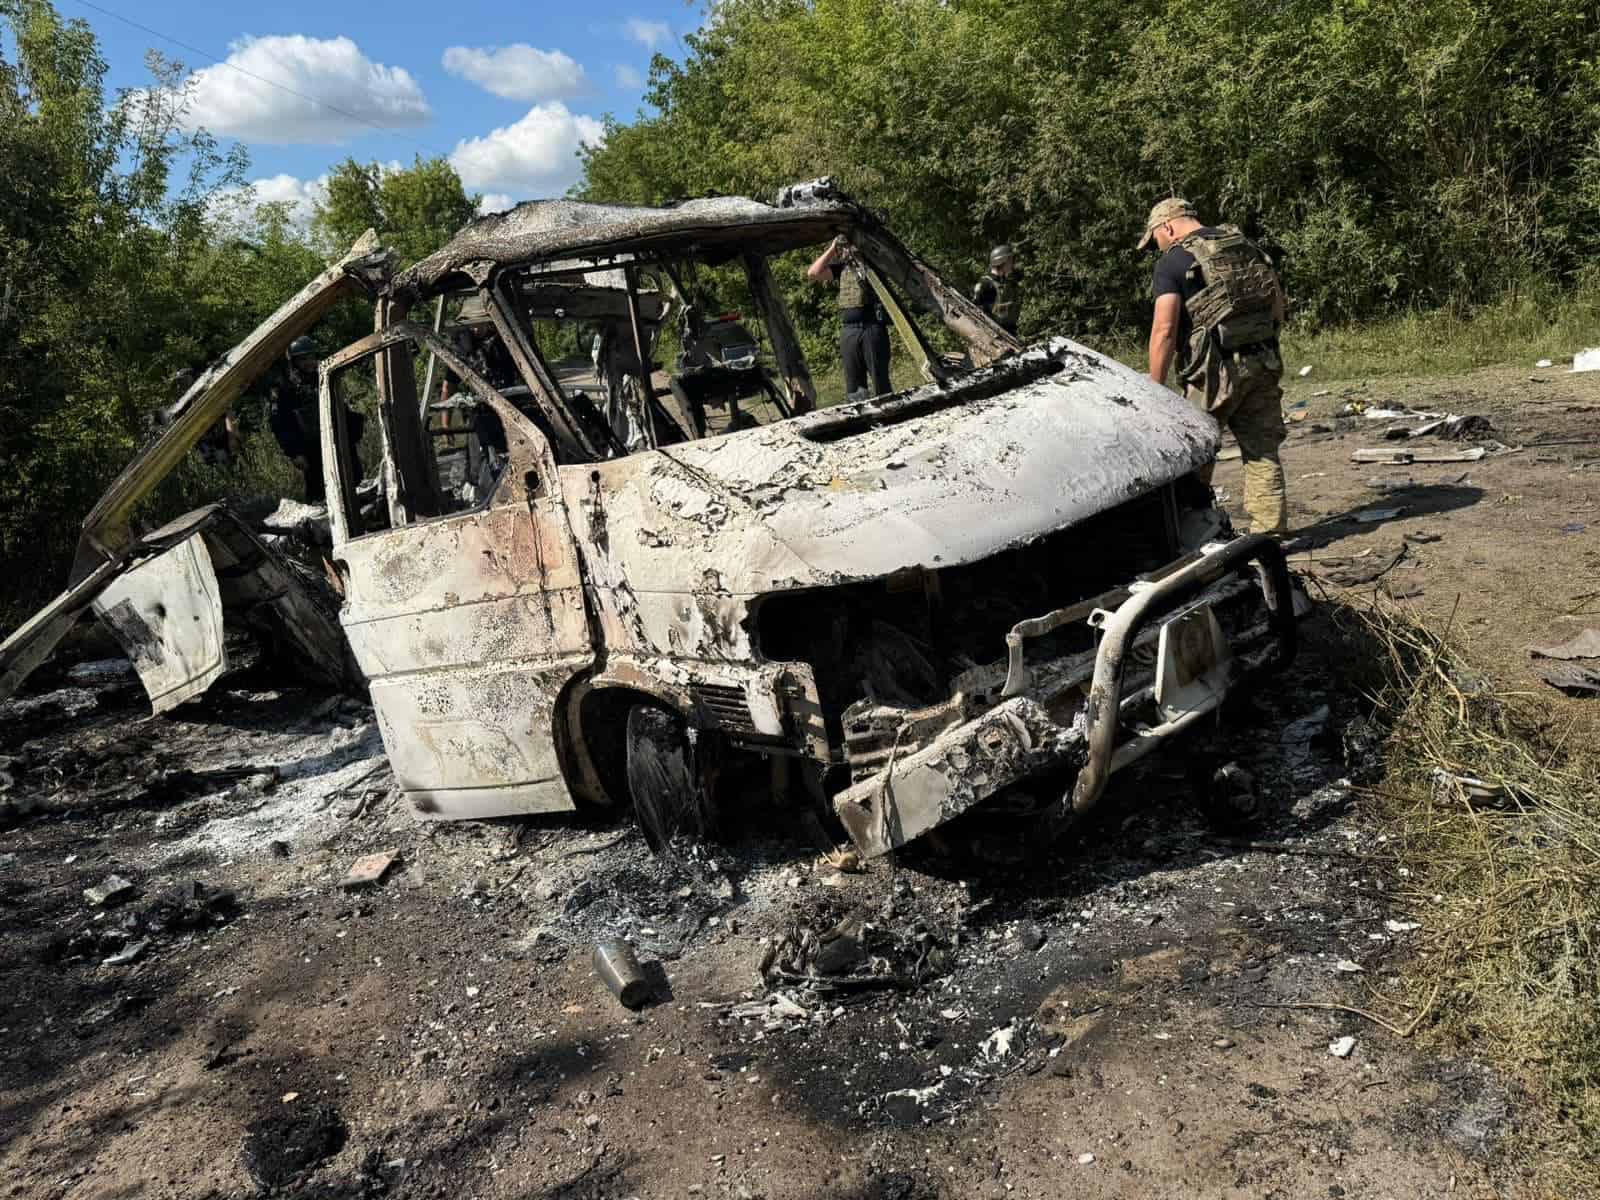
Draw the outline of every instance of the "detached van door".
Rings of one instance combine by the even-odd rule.
[[[8,699],[49,655],[75,622],[147,549],[129,527],[131,515],[248,387],[282,356],[295,337],[308,332],[342,298],[373,293],[390,275],[394,259],[369,229],[335,265],[321,272],[220,360],[207,368],[167,413],[168,424],[121,472],[85,519],[74,568],[66,590],[0,644],[0,700]],[[213,659],[202,653],[186,659],[196,668],[192,674],[175,665],[160,689],[169,697],[200,693],[215,675]],[[161,595],[150,587],[162,567],[145,571],[140,589],[159,601]],[[183,572],[168,571],[168,581],[182,584]]]
[[[576,553],[550,445],[538,429],[428,330],[407,322],[371,335],[330,359],[322,367],[321,422],[335,561],[346,595],[340,617],[355,657],[366,676],[395,776],[418,816],[457,819],[569,810],[575,807],[563,777],[554,730],[562,689],[595,660]],[[347,390],[374,379],[385,411],[408,404],[415,413],[412,350],[431,351],[477,399],[497,415],[506,433],[507,459],[482,500],[467,508],[438,470],[430,441],[419,449],[386,447],[383,475],[390,495],[362,510],[357,506],[354,463],[345,420],[336,418]],[[420,459],[426,478],[408,482],[395,464]],[[416,424],[384,420],[385,436]],[[432,439],[425,427],[410,436]]]

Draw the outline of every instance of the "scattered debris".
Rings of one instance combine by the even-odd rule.
[[[1389,494],[1410,489],[1416,486],[1415,480],[1409,477],[1370,477],[1364,482],[1367,488],[1383,494]]]
[[[1536,369],[1547,369],[1553,366],[1552,360],[1545,358],[1541,358],[1535,362]]]
[[[980,1058],[986,1063],[998,1063],[1012,1053],[1019,1031],[1018,1023],[1014,1020],[1005,1026],[994,1029],[983,1041],[980,1046]]]
[[[1504,802],[1510,798],[1511,790],[1504,785],[1494,783],[1475,777],[1435,767],[1432,776],[1435,790],[1448,795],[1452,794],[1471,804],[1479,806]]]
[[[1342,1059],[1350,1057],[1358,1041],[1355,1036],[1345,1035],[1328,1044],[1329,1053],[1335,1057]]]
[[[948,971],[952,959],[942,943],[919,921],[906,928],[884,928],[857,911],[829,922],[827,906],[820,908],[811,920],[801,920],[766,950],[759,971],[768,984],[798,984],[820,993],[850,993],[873,988],[909,988]]]
[[[1375,523],[1391,520],[1401,515],[1405,510],[1402,506],[1373,508],[1358,511],[1351,514],[1352,519],[1360,523]]]
[[[113,874],[107,876],[101,883],[84,889],[83,895],[90,905],[96,907],[103,907],[127,898],[135,892],[135,885],[124,877]]]
[[[150,940],[146,938],[128,942],[120,951],[102,960],[102,965],[109,966],[116,966],[129,964],[141,957],[150,944]]]
[[[1580,522],[1570,522],[1560,526],[1560,532],[1564,534],[1574,534],[1584,532],[1587,528],[1586,523]]]
[[[1358,974],[1365,973],[1365,967],[1354,961],[1349,959],[1341,959],[1336,963],[1335,968],[1336,972],[1343,974]]]
[[[1474,447],[1468,450],[1432,452],[1382,449],[1357,449],[1351,454],[1352,461],[1360,463],[1394,465],[1429,464],[1440,464],[1480,461],[1490,453],[1485,447]]]
[[[1465,440],[1469,438],[1488,438],[1497,431],[1489,418],[1481,415],[1448,415],[1425,423],[1409,431],[1409,437],[1435,436],[1448,440]]]
[[[1306,378],[1311,374],[1313,369],[1309,364],[1302,367],[1298,373],[1300,378]]]
[[[1416,931],[1422,927],[1420,922],[1389,919],[1385,921],[1385,929],[1392,934],[1406,933]]]
[[[592,960],[595,973],[624,1006],[631,1009],[638,1009],[647,1002],[651,994],[651,985],[628,943],[620,940],[598,942],[594,948]]]
[[[1600,629],[1589,627],[1562,644],[1528,647],[1530,655],[1535,661],[1535,671],[1545,682],[1569,695],[1580,697],[1600,695]]]
[[[1435,531],[1413,530],[1402,533],[1404,541],[1414,544],[1427,544],[1436,543],[1442,540],[1443,535]]]
[[[1600,628],[1589,627],[1563,643],[1527,647],[1530,654],[1537,658],[1564,660],[1587,658],[1600,658]]]
[[[1336,558],[1319,560],[1315,564],[1321,578],[1334,585],[1344,587],[1363,586],[1377,581],[1400,563],[1407,555],[1407,545],[1403,540],[1393,553],[1376,554],[1366,553],[1348,559]]]
[[[398,851],[390,850],[366,855],[358,859],[353,863],[341,884],[343,890],[352,890],[378,884],[399,856]]]
[[[1588,348],[1574,355],[1572,368],[1570,373],[1576,373],[1600,370],[1600,348]]]
[[[1600,695],[1600,661],[1593,668],[1581,661],[1566,662],[1551,662],[1536,668],[1536,673],[1548,684],[1574,697],[1586,697]]]
[[[124,683],[131,683],[135,674],[133,664],[125,658],[118,658],[76,663],[67,670],[67,678],[75,683],[93,687],[119,686]]]

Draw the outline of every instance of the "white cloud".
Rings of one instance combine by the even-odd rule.
[[[508,99],[539,101],[580,94],[587,88],[588,81],[582,66],[562,51],[538,49],[524,42],[491,48],[448,47],[443,54],[442,64],[447,71],[467,79],[495,95]]]
[[[433,115],[417,82],[405,69],[371,62],[350,38],[318,39],[294,35],[243,38],[233,43],[226,63],[202,68],[188,78],[192,93],[183,121],[187,128],[203,127],[216,135],[272,144],[335,143],[378,126],[385,128],[409,128],[425,124]]]
[[[621,64],[614,67],[614,81],[617,87],[630,90],[641,89],[645,83],[645,78],[642,72],[630,65]]]
[[[603,125],[593,117],[572,113],[560,101],[533,106],[525,116],[512,125],[495,129],[485,136],[460,141],[449,158],[468,189],[541,196],[559,195],[577,180],[581,169],[576,155],[580,144],[599,144],[603,138]]]
[[[671,31],[667,22],[646,20],[638,17],[628,18],[623,27],[624,36],[629,40],[653,50],[668,41],[671,36]]]
[[[511,195],[503,193],[491,193],[482,193],[477,209],[478,214],[482,215],[507,211],[517,203]]]
[[[292,226],[303,231],[309,227],[316,204],[326,198],[328,177],[326,173],[313,180],[304,180],[286,173],[252,181],[241,187],[227,189],[215,198],[213,212],[222,220],[236,220],[247,225],[251,225],[255,207],[267,203],[288,204],[288,218]]]

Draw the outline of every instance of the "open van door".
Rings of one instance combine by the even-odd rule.
[[[594,663],[595,651],[584,600],[578,557],[550,443],[538,428],[427,328],[402,322],[365,338],[322,362],[321,427],[334,560],[345,596],[340,618],[355,659],[366,676],[393,772],[417,816],[433,819],[481,818],[573,809],[556,744],[557,715],[566,686]],[[500,471],[480,487],[443,487],[433,440],[456,438],[455,431],[411,427],[406,444],[388,445],[395,412],[417,412],[413,355],[430,353],[499,421],[507,447]],[[342,397],[346,386],[375,379],[386,429],[384,476],[395,488],[386,505],[358,507]]]
[[[0,644],[0,701],[10,697],[49,654],[81,615],[130,565],[155,553],[193,554],[191,549],[138,538],[129,527],[132,514],[247,388],[253,385],[286,351],[293,339],[309,331],[343,297],[375,292],[390,276],[394,256],[379,247],[376,233],[368,230],[339,262],[323,271],[217,363],[208,368],[168,412],[168,424],[120,474],[86,517],[68,589]],[[216,667],[207,654],[190,655],[196,671],[163,677],[160,690],[171,696],[205,690],[199,679]],[[148,594],[146,583],[158,577],[184,579],[187,568],[150,568],[134,594]]]

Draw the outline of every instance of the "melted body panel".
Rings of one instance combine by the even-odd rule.
[[[144,545],[165,547],[117,575],[93,605],[134,665],[157,714],[165,712],[205,692],[228,668],[225,634],[229,617],[253,631],[269,652],[309,681],[333,688],[357,681],[336,622],[313,597],[313,585],[226,508],[211,505],[187,514],[144,538]]]
[[[341,616],[353,653],[367,676],[396,779],[420,816],[479,817],[572,809],[552,734],[558,697],[571,678],[594,661],[576,556],[559,502],[545,498],[436,519],[351,539],[338,548],[346,577],[346,604]]]
[[[94,611],[107,626],[134,665],[156,714],[166,712],[204,692],[227,668],[221,593],[203,532],[196,532],[159,554],[138,563],[110,584],[95,602]]]
[[[751,654],[745,603],[756,596],[961,565],[1059,530],[1180,478],[1214,455],[1219,436],[1215,422],[1137,374],[1062,339],[955,385],[928,384],[889,404],[847,406],[765,427],[650,452],[590,468],[561,468],[563,488],[576,519],[607,643],[612,648],[705,660],[740,659]]]

